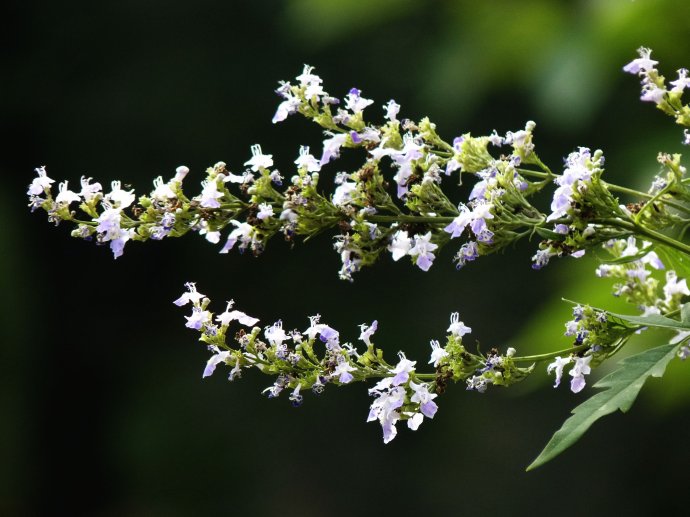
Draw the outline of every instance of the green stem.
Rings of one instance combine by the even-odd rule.
[[[585,350],[591,347],[589,344],[582,344],[580,345],[571,347],[567,349],[562,350],[548,353],[529,356],[525,356],[513,357],[512,360],[516,362],[537,362],[542,361],[564,355],[564,354],[568,355],[578,351]]]
[[[616,226],[647,237],[657,242],[668,246],[684,253],[690,257],[690,246],[668,236],[656,231],[635,223],[616,219],[604,219],[600,222],[613,226]]]
[[[649,200],[652,200],[655,196],[641,191],[618,185],[602,181],[601,180],[602,186],[613,192],[621,193]],[[542,179],[547,179],[555,175],[550,175],[546,173],[519,168],[517,170],[524,176]],[[658,201],[668,206],[687,213],[690,213],[690,208],[684,206],[673,201],[659,198]]]
[[[390,222],[411,223],[436,224],[448,224],[454,220],[454,217],[438,217],[403,215],[397,216],[375,215],[364,216],[367,221],[374,222],[386,223]]]

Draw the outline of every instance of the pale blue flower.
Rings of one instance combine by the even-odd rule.
[[[416,256],[415,262],[418,267],[424,271],[428,271],[432,264],[435,257],[433,251],[439,247],[430,241],[432,236],[430,231],[423,235],[414,235],[414,246],[407,252],[412,256]]]
[[[202,377],[203,378],[210,376],[213,374],[218,364],[227,362],[230,356],[231,352],[229,351],[219,351],[218,353],[213,355],[208,361],[204,370]]]
[[[640,57],[635,59],[623,67],[623,71],[633,74],[638,74],[641,72],[647,72],[654,69],[654,66],[659,62],[651,59],[651,49],[643,47],[639,47],[638,52]]]
[[[400,359],[397,365],[391,371],[394,375],[392,381],[392,385],[395,386],[406,383],[410,377],[410,373],[414,372],[416,363],[416,361],[411,361],[406,358],[403,352],[398,353]]]
[[[361,91],[356,88],[352,88],[349,92],[345,99],[346,104],[346,108],[350,110],[354,113],[358,113],[364,110],[367,106],[371,105],[375,101],[361,97]]]
[[[339,157],[341,146],[347,141],[348,135],[344,133],[340,133],[330,136],[332,137],[323,141],[323,152],[320,161],[320,165],[325,165],[333,159]]]
[[[411,241],[408,235],[407,231],[400,230],[395,233],[391,242],[389,246],[388,245],[388,250],[391,251],[393,260],[396,261],[410,253],[409,252],[412,247]]]
[[[589,356],[575,358],[575,363],[568,374],[573,377],[571,380],[571,390],[574,394],[580,392],[585,386],[585,380],[584,375],[589,374],[591,371],[590,363],[593,355],[587,355]]]
[[[343,384],[346,384],[352,381],[354,377],[350,372],[358,370],[350,364],[346,359],[340,356],[339,361],[335,369],[331,375],[332,378],[337,377],[339,382]]]
[[[547,366],[547,373],[549,374],[554,370],[556,375],[554,387],[558,387],[562,379],[563,371],[564,367],[572,361],[570,356],[563,358],[557,356],[554,361]]]
[[[438,408],[437,404],[433,401],[438,395],[434,393],[430,393],[428,389],[429,385],[425,383],[417,384],[413,382],[410,382],[410,386],[414,392],[410,400],[411,402],[419,404],[420,412],[428,418],[433,418]]]
[[[367,346],[371,346],[371,340],[370,342],[371,337],[376,331],[378,327],[378,323],[375,319],[370,326],[363,324],[360,325],[361,333],[359,339],[363,341]]]
[[[37,172],[37,177],[34,178],[27,191],[27,195],[39,195],[43,194],[46,188],[50,188],[51,184],[54,183],[54,180],[48,177],[46,172],[45,167],[40,167],[35,169],[36,174]]]

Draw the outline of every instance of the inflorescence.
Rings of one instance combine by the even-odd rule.
[[[60,182],[55,196],[45,168],[40,167],[27,192],[32,210],[43,209],[52,223],[73,223],[72,236],[108,245],[116,259],[129,241],[160,240],[196,232],[226,253],[233,249],[259,255],[276,234],[290,243],[329,230],[336,232],[333,246],[341,258],[340,278],[352,281],[354,273],[388,253],[395,262],[405,257],[426,272],[444,246],[454,241],[456,268],[527,238],[540,238],[531,268],[541,269],[554,257],[580,257],[589,250],[599,250],[597,276],[615,279],[614,294],[634,304],[643,316],[675,317],[681,310],[683,296],[690,296],[686,281],[672,268],[678,256],[690,254],[682,238],[690,223],[690,190],[679,155],[659,154],[660,170],[646,193],[603,181],[605,160],[602,151],[580,146],[566,157],[562,173],[556,174],[539,159],[533,142],[534,122],[517,131],[475,137],[466,132],[447,143],[427,117],[417,122],[399,117],[401,106],[392,99],[383,105],[383,121],[377,125],[364,117],[374,102],[354,87],[342,98],[329,95],[312,67],[306,66],[293,82],[281,82],[277,92],[281,99],[272,121],[277,124],[298,113],[317,124],[325,131],[320,158],[302,145],[287,180],[258,144],[251,146],[251,157],[234,173],[222,161],[207,169],[200,193],[191,196],[182,189],[190,169],[181,165],[171,179],[155,178],[152,192],[138,197],[116,180],[108,192],[90,178],[82,177],[79,192],[70,189],[67,181]],[[483,392],[491,385],[510,385],[530,375],[536,362],[549,361],[546,372],[555,374],[555,386],[559,386],[567,366],[572,392],[582,391],[590,370],[615,353],[644,326],[626,324],[599,309],[577,304],[564,334],[574,340],[570,349],[538,356],[516,357],[514,348],[472,353],[463,345],[463,337],[471,331],[453,312],[444,345],[432,339],[429,363],[435,370],[421,374],[401,350],[396,364],[388,363],[372,341],[378,322],[360,325],[362,348],[341,340],[340,333],[313,315],[306,330],[285,330],[281,320],[261,328],[257,319],[235,309],[233,300],[217,315],[208,309],[210,302],[191,282],[176,304],[193,306],[185,326],[198,331],[212,354],[202,376],[210,376],[220,364],[230,368],[230,381],[252,367],[276,379],[263,393],[272,398],[286,391],[292,404],[299,407],[308,391],[319,394],[328,387],[375,380],[368,393],[374,397],[367,420],[380,422],[386,444],[396,436],[396,422],[403,420],[415,431],[425,418],[433,418],[438,408],[435,400],[450,382],[463,382],[468,389]],[[653,102],[680,125],[690,127],[690,107],[681,100],[690,83],[687,69],[680,69],[669,90],[647,48],[640,48],[638,57],[623,69],[642,78],[642,100]],[[343,150],[358,150],[363,161],[355,171],[332,170]],[[529,200],[547,187],[553,188],[549,212],[543,212]],[[451,200],[449,182],[456,186],[469,178],[472,183],[467,200]],[[679,331],[674,339],[682,359],[690,355],[689,331]],[[331,168],[335,189],[328,194],[319,187],[319,176]],[[634,202],[620,203],[618,193],[636,198]],[[690,145],[690,135],[685,128],[683,142]]]

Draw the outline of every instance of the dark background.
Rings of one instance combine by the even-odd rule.
[[[316,66],[329,92],[340,97],[355,85],[377,103],[368,110],[372,118],[391,96],[403,106],[402,116],[418,119],[428,114],[448,141],[467,130],[476,134],[521,129],[529,119],[537,120],[536,143],[543,160],[559,169],[562,158],[580,144],[606,151],[609,179],[644,189],[657,169],[656,152],[681,152],[681,131],[651,106],[638,102],[638,80],[620,71],[640,44],[652,47],[667,77],[690,62],[690,3],[666,1],[537,1],[502,2],[293,0],[281,2],[158,1],[42,2],[8,0],[0,13],[0,210],[2,238],[0,244],[0,515],[386,515],[390,514],[545,515],[643,515],[684,510],[688,460],[688,366],[675,361],[664,381],[652,380],[630,414],[609,416],[557,461],[527,475],[524,470],[575,405],[589,395],[551,389],[543,368],[523,385],[479,395],[456,386],[440,399],[438,416],[413,433],[401,426],[397,440],[384,447],[379,424],[365,422],[370,400],[363,385],[331,390],[294,410],[285,398],[269,401],[259,393],[272,380],[250,371],[239,383],[227,384],[225,372],[200,380],[208,353],[184,325],[183,311],[172,305],[190,279],[222,309],[222,301],[234,297],[239,307],[268,324],[281,317],[287,328],[307,328],[307,316],[318,312],[350,341],[358,337],[358,323],[380,320],[375,342],[392,358],[399,349],[426,363],[429,338],[442,339],[450,312],[458,310],[484,348],[515,346],[526,355],[568,346],[561,334],[569,311],[561,296],[614,307],[607,283],[593,278],[593,262],[564,260],[536,273],[528,267],[535,241],[455,272],[448,248],[428,273],[386,258],[348,283],[337,280],[339,260],[327,235],[293,249],[276,240],[259,259],[235,253],[225,255],[198,237],[129,245],[116,262],[108,249],[70,238],[67,225],[53,228],[42,213],[27,210],[25,191],[38,165],[46,165],[50,177],[76,185],[83,173],[105,184],[116,178],[144,193],[159,173],[169,178],[180,163],[192,168],[185,185],[194,188],[206,167],[222,159],[236,172],[250,156],[249,146],[257,142],[288,172],[302,143],[320,149],[320,130],[295,117],[276,127],[270,121],[278,102],[273,88],[298,74],[305,62]],[[329,167],[334,175],[347,161]]]

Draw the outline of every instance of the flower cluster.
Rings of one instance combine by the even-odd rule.
[[[198,291],[194,283],[187,283],[187,291],[173,302],[179,306],[191,305],[191,314],[186,317],[186,327],[196,330],[211,353],[203,372],[203,377],[211,376],[220,364],[230,367],[229,380],[240,378],[245,370],[255,368],[265,374],[275,377],[275,381],[263,391],[270,398],[278,397],[283,391],[290,392],[288,398],[295,407],[301,405],[307,390],[320,395],[328,385],[339,386],[375,379],[380,379],[368,392],[374,397],[367,420],[380,422],[386,444],[396,436],[396,422],[403,420],[411,430],[416,430],[425,418],[433,418],[438,408],[434,399],[444,391],[446,380],[463,380],[480,391],[478,378],[482,376],[484,389],[487,384],[507,385],[522,379],[532,368],[521,371],[513,362],[514,349],[509,349],[504,357],[494,350],[486,357],[468,353],[462,345],[462,337],[472,330],[459,320],[458,313],[452,313],[446,348],[432,339],[429,363],[436,368],[436,373],[420,373],[416,371],[416,361],[411,361],[400,351],[397,364],[389,364],[372,342],[372,337],[378,328],[378,322],[361,325],[359,339],[366,348],[361,350],[349,342],[342,342],[339,331],[321,321],[320,315],[312,316],[306,329],[286,330],[281,320],[262,328],[256,325],[259,320],[234,308],[234,301],[229,301],[224,312],[215,314],[209,310],[210,299]],[[234,334],[235,345],[228,343],[234,325],[242,327]]]
[[[465,133],[446,143],[428,118],[414,121],[400,117],[401,106],[392,99],[383,105],[383,121],[377,124],[364,117],[376,103],[354,87],[341,98],[328,94],[313,67],[305,66],[293,83],[282,81],[277,91],[281,99],[272,121],[277,124],[298,113],[318,124],[324,132],[320,157],[301,145],[291,174],[284,177],[259,144],[251,145],[251,156],[233,173],[223,161],[207,169],[199,194],[188,196],[182,184],[190,169],[181,165],[169,181],[157,176],[150,194],[138,196],[120,181],[112,181],[109,192],[91,178],[81,177],[81,190],[71,191],[67,181],[60,182],[56,193],[44,167],[39,167],[27,191],[30,208],[44,210],[55,224],[65,221],[75,225],[71,235],[109,246],[116,259],[129,241],[161,240],[194,232],[220,247],[220,254],[234,249],[259,255],[275,235],[289,242],[334,229],[334,247],[341,259],[340,277],[350,281],[356,272],[387,254],[396,262],[405,257],[424,272],[429,270],[446,244],[459,242],[454,259],[458,269],[479,258],[538,235],[541,239],[532,260],[533,269],[542,269],[554,256],[582,257],[586,251],[604,249],[609,256],[595,271],[598,277],[615,279],[614,294],[634,304],[642,316],[620,316],[578,303],[564,333],[574,341],[569,349],[533,356],[517,357],[515,349],[469,352],[462,340],[472,330],[453,312],[444,345],[431,339],[430,372],[417,372],[417,362],[398,351],[398,362],[390,365],[372,341],[379,322],[359,326],[362,348],[342,340],[340,332],[314,315],[305,329],[287,329],[281,320],[260,328],[258,319],[234,308],[232,299],[218,315],[209,310],[210,300],[191,283],[174,303],[179,306],[192,305],[185,326],[198,332],[211,353],[202,374],[210,377],[220,365],[227,365],[231,382],[253,367],[274,380],[263,392],[273,399],[285,391],[294,407],[302,404],[306,393],[321,394],[327,387],[374,381],[367,421],[379,421],[385,444],[395,438],[400,420],[413,430],[439,410],[435,400],[451,382],[462,382],[468,390],[484,393],[489,386],[509,386],[531,375],[537,362],[553,360],[546,368],[558,387],[568,366],[572,392],[581,392],[592,369],[619,351],[633,335],[652,325],[678,330],[671,343],[650,351],[665,354],[658,363],[676,353],[683,359],[690,357],[690,305],[682,302],[690,293],[685,277],[690,273],[690,246],[683,240],[690,223],[690,190],[680,155],[659,154],[661,168],[647,193],[603,181],[604,153],[581,146],[567,156],[562,174],[556,174],[537,157],[533,140],[534,122],[528,122],[522,130],[478,136]],[[623,69],[642,78],[642,100],[653,102],[680,124],[690,127],[690,107],[680,100],[690,81],[687,69],[680,69],[669,90],[647,48],[640,48],[638,57]],[[324,193],[318,181],[347,149],[359,152],[363,163],[351,171],[332,171],[334,191]],[[549,213],[542,213],[529,199],[549,186],[553,188]],[[450,199],[450,177],[456,186],[468,179],[473,183],[467,200]],[[623,205],[615,194],[634,195],[635,201]],[[690,145],[690,134],[686,128],[684,142]]]
[[[638,50],[639,57],[624,66],[623,71],[639,76],[641,80],[641,101],[655,103],[658,109],[675,118],[676,123],[690,128],[690,105],[682,103],[682,96],[686,88],[690,88],[690,80],[687,69],[682,68],[677,71],[677,79],[669,82],[671,89],[667,87],[665,79],[655,67],[659,62],[651,59],[651,50],[642,46]],[[683,144],[690,145],[690,135],[687,128],[684,132]]]
[[[112,191],[104,193],[100,184],[83,177],[81,192],[73,193],[63,181],[55,198],[45,168],[40,168],[28,190],[31,208],[43,208],[52,222],[69,221],[76,225],[72,236],[109,244],[115,257],[119,257],[128,241],[160,240],[196,232],[212,243],[222,243],[220,253],[249,250],[255,255],[262,253],[270,239],[278,234],[291,243],[298,235],[307,238],[329,229],[336,229],[333,246],[341,258],[340,278],[352,280],[353,274],[388,252],[395,262],[406,256],[420,269],[428,271],[444,245],[462,239],[454,259],[459,268],[485,254],[493,253],[536,233],[543,238],[533,259],[533,268],[540,269],[554,256],[581,256],[586,250],[613,238],[632,234],[633,214],[611,194],[612,186],[601,181],[603,154],[583,147],[567,156],[565,171],[556,176],[536,155],[533,140],[534,122],[528,122],[522,130],[476,137],[467,132],[448,143],[439,136],[434,125],[427,117],[418,122],[399,118],[401,107],[393,99],[383,105],[384,123],[376,125],[365,118],[365,112],[375,104],[354,87],[341,99],[327,93],[313,68],[306,65],[294,84],[283,81],[277,91],[282,100],[272,121],[278,123],[299,112],[326,130],[320,158],[311,153],[309,146],[301,146],[294,162],[295,170],[288,182],[275,166],[273,157],[256,144],[240,170],[232,173],[223,161],[207,169],[199,195],[187,196],[181,183],[190,170],[182,165],[171,180],[155,179],[151,193],[137,198],[132,190],[123,189],[119,181],[112,182]],[[649,206],[668,217],[657,219],[657,230],[678,222],[666,207],[690,196],[680,178],[684,169],[670,156],[668,167],[674,174]],[[319,177],[346,149],[358,149],[365,154],[363,163],[355,172],[335,172],[335,189],[330,195],[319,190]],[[452,175],[462,184],[462,176],[475,177],[468,201],[452,201],[441,183]],[[541,213],[528,199],[551,183],[556,185],[549,215]],[[87,217],[77,216],[71,205],[76,204]],[[643,63],[638,69],[648,72],[650,68]],[[494,148],[503,152],[497,156],[491,153]]]
[[[586,305],[576,305],[573,309],[573,319],[565,323],[565,336],[573,338],[573,352],[566,357],[556,356],[554,361],[547,366],[547,373],[556,372],[556,378],[554,387],[559,387],[564,367],[573,362],[570,372],[571,380],[571,390],[575,393],[580,392],[585,386],[585,374],[591,373],[591,367],[596,366],[618,350],[634,331],[627,327],[610,321],[607,313]]]
[[[658,314],[665,314],[679,310],[682,297],[690,295],[685,279],[679,279],[675,271],[671,270],[666,271],[663,284],[654,272],[666,269],[664,264],[654,250],[650,242],[643,241],[641,245],[635,237],[630,237],[626,239],[612,240],[604,244],[604,249],[612,256],[612,260],[597,267],[596,276],[604,278],[613,278],[619,280],[614,286],[614,295],[624,297],[627,301],[636,305],[643,315]]]

